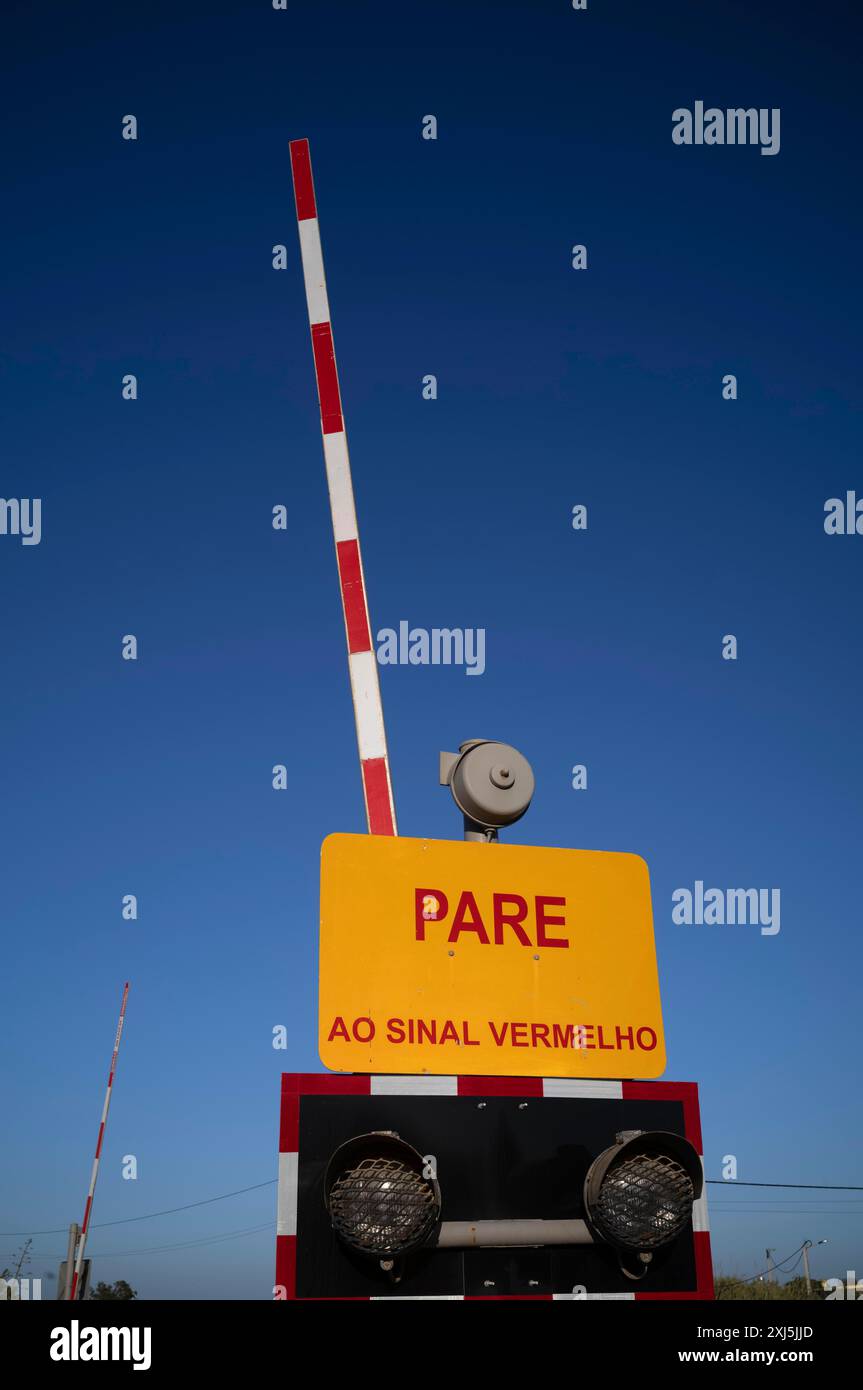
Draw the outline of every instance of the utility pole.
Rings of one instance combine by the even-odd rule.
[[[66,1300],[70,1297],[76,1252],[80,1229],[77,1223],[72,1223],[69,1228],[69,1234],[65,1267],[65,1283],[58,1291],[58,1298]]]
[[[806,1240],[802,1248],[804,1275],[806,1285],[807,1295],[811,1295],[812,1289],[808,1253],[813,1244],[812,1240]],[[819,1245],[829,1243],[825,1238],[814,1243]]]
[[[803,1245],[802,1253],[804,1273],[807,1295],[811,1295],[812,1290],[808,1254],[809,1248],[811,1248],[812,1242],[808,1240]]]
[[[774,1249],[767,1248],[765,1253],[767,1258],[767,1282],[771,1284],[776,1284],[775,1273],[775,1269],[773,1261]]]

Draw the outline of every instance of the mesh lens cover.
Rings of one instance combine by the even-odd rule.
[[[595,1220],[611,1239],[634,1250],[649,1251],[665,1245],[679,1234],[690,1218],[694,1196],[693,1183],[687,1171],[677,1159],[667,1154],[643,1151],[612,1165],[602,1181],[595,1211]]]
[[[343,1172],[331,1187],[328,1203],[333,1227],[339,1236],[355,1249],[379,1257],[397,1254],[421,1244],[435,1226],[438,1213],[438,1201],[433,1185],[400,1159],[369,1157]]]

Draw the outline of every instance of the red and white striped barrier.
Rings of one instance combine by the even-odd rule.
[[[69,1297],[70,1301],[75,1299],[78,1283],[83,1267],[85,1246],[88,1233],[94,1195],[105,1129],[111,1098],[117,1059],[124,1023],[129,987],[128,981],[124,988],[119,1019],[101,1120],[99,1128],[97,1143],[84,1215],[79,1240],[77,1257]]]
[[[336,365],[308,140],[291,141],[290,151],[301,252],[322,427],[323,444],[347,640],[351,684],[368,827],[371,834],[396,835],[397,830],[380,689],[363,570],[347,442]]]

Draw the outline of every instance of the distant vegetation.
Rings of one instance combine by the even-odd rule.
[[[92,1300],[131,1300],[137,1298],[137,1291],[133,1290],[125,1280],[119,1280],[110,1285],[100,1281],[90,1295]]]
[[[736,1300],[759,1301],[784,1300],[795,1301],[822,1301],[825,1295],[818,1282],[813,1280],[811,1294],[807,1292],[805,1279],[801,1277],[795,1278],[784,1284],[770,1283],[765,1280],[746,1281],[730,1276],[718,1276],[715,1281],[715,1296],[717,1300]]]

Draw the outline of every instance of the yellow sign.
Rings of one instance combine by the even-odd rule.
[[[635,854],[334,833],[322,846],[319,1031],[319,1050],[324,1066],[338,1071],[605,1078],[657,1078],[665,1069],[665,1053],[647,864]]]

